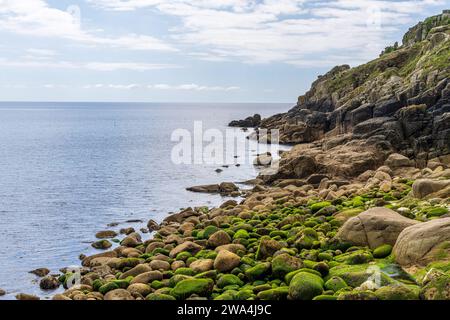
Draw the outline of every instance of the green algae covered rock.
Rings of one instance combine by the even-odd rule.
[[[392,279],[378,268],[377,266],[373,266],[366,264],[364,265],[342,265],[331,268],[327,279],[330,279],[335,276],[342,278],[348,286],[354,288],[358,287],[366,281],[375,277],[379,277],[380,285],[383,286],[396,283],[396,281]]]
[[[285,281],[288,285],[291,282],[295,275],[301,272],[306,272],[310,273],[319,277],[321,277],[321,276],[320,272],[317,271],[312,269],[306,268],[301,268],[303,269],[296,270],[289,273],[285,276]]]
[[[419,300],[420,287],[416,286],[408,286],[400,284],[392,285],[382,287],[375,291],[375,294],[379,300]]]
[[[312,212],[316,212],[326,207],[332,206],[332,203],[327,201],[322,201],[324,202],[318,202],[311,205],[310,208]]]
[[[288,254],[281,254],[272,259],[272,270],[273,276],[280,279],[284,279],[284,278],[287,274],[300,268],[301,268],[301,261],[297,258],[293,257]]]
[[[387,244],[386,244],[376,248],[373,252],[373,257],[379,259],[385,258],[389,256],[391,253],[393,248],[391,245]]]
[[[349,286],[347,284],[342,278],[336,276],[332,276],[328,281],[326,281],[324,286],[326,290],[331,290],[334,292],[336,292]]]
[[[105,294],[110,291],[115,290],[120,288],[119,285],[114,282],[108,282],[100,287],[98,291],[104,295]]]
[[[236,275],[230,274],[224,274],[226,275],[222,275],[217,282],[217,287],[222,288],[232,285],[236,285],[240,287],[244,285],[243,281],[238,277]]]
[[[351,251],[335,257],[335,261],[342,263],[345,263],[351,265],[365,264],[373,260],[373,256],[371,252],[367,250],[363,249],[360,250],[352,251]]]
[[[271,256],[277,251],[282,249],[283,245],[279,242],[269,238],[271,237],[262,237],[256,253],[256,259],[259,260],[263,260]]]
[[[337,300],[378,300],[378,299],[374,292],[370,291],[352,291],[348,292],[343,292],[338,295]]]
[[[233,239],[248,239],[250,237],[247,231],[248,230],[242,229],[239,230],[234,234]]]
[[[311,300],[315,297],[322,294],[323,290],[323,285],[324,283],[322,278],[318,276],[308,272],[298,272],[293,278],[290,283],[289,288],[289,295],[291,299],[296,300]]]
[[[272,301],[281,300],[285,300],[287,297],[289,293],[289,287],[285,286],[286,287],[280,287],[268,290],[262,291],[257,294],[257,298],[260,300],[267,300]]]
[[[254,266],[255,267],[248,268],[245,272],[245,276],[252,281],[259,280],[257,279],[262,279],[267,275],[270,273],[271,266],[272,265],[268,262],[264,263],[260,263]]]
[[[151,293],[146,298],[146,300],[151,300],[155,301],[162,300],[176,300],[173,296],[165,294]]]
[[[313,300],[318,301],[332,301],[337,300],[337,297],[332,295],[320,295],[313,298]]]
[[[450,300],[450,274],[444,274],[440,276],[433,279],[425,285],[422,289],[420,293],[420,297],[425,300]]]
[[[176,285],[170,292],[170,296],[171,295],[180,300],[188,299],[191,295],[196,294],[196,295],[206,297],[210,295],[212,291],[214,285],[214,281],[210,279],[188,279],[178,282]]]

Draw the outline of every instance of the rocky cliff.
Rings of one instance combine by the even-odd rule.
[[[415,160],[418,166],[425,166],[427,161],[450,154],[450,13],[446,10],[442,14],[429,18],[410,29],[405,35],[401,46],[388,47],[378,58],[366,64],[353,68],[346,65],[336,67],[324,75],[319,76],[307,93],[299,97],[297,105],[286,113],[273,116],[262,121],[261,128],[280,130],[281,143],[300,144],[309,143],[308,147],[296,147],[282,162],[282,168],[285,173],[270,179],[292,176],[292,170],[288,169],[287,163],[299,160],[299,148],[303,156],[312,156],[317,167],[343,175],[356,175],[383,162],[390,153],[398,152]]]

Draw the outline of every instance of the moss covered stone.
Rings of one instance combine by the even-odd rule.
[[[178,282],[176,285],[170,292],[171,295],[180,300],[188,299],[193,294],[204,297],[208,297],[211,293],[214,285],[214,281],[210,279],[188,279]]]
[[[318,276],[308,272],[300,272],[295,275],[290,283],[289,288],[289,295],[291,299],[298,300],[311,300],[318,295],[322,294],[323,290],[323,285],[324,283],[322,278]]]
[[[336,276],[332,276],[328,281],[326,281],[324,286],[326,290],[331,290],[334,292],[336,292],[342,289],[347,287],[347,283],[341,278]]]
[[[263,278],[270,273],[271,266],[272,265],[268,262],[264,263],[260,263],[250,268],[245,271],[245,274],[250,281],[254,281]]]
[[[388,257],[391,253],[393,248],[391,245],[387,244],[380,246],[375,249],[374,248],[373,254],[374,258],[380,259]]]
[[[280,287],[268,290],[262,291],[257,294],[257,298],[261,300],[267,300],[272,301],[281,300],[285,300],[287,297],[289,293],[289,287],[285,286],[286,287]]]
[[[247,231],[248,230],[242,229],[239,230],[234,234],[233,239],[248,239],[250,237]]]
[[[375,291],[375,294],[379,300],[419,300],[420,287],[414,286],[408,286],[401,284],[391,285],[382,287]]]
[[[433,279],[423,287],[420,293],[421,298],[425,300],[450,300],[450,274],[445,274]]]
[[[297,258],[293,257],[288,254],[281,254],[272,259],[272,270],[273,276],[280,279],[284,279],[284,278],[287,274],[300,268],[301,268],[301,261]]]
[[[240,278],[235,275],[231,274],[224,274],[226,275],[222,275],[217,282],[217,287],[222,288],[224,288],[231,285],[236,285],[240,287],[244,285],[244,283]]]
[[[343,292],[338,295],[337,300],[378,300],[378,299],[374,292],[370,291],[352,291],[348,292]]]
[[[99,288],[99,292],[103,294],[103,295],[110,291],[115,290],[121,288],[114,282],[109,282],[103,285]]]
[[[165,294],[151,293],[146,298],[146,300],[152,300],[156,301],[161,300],[177,300],[173,296]]]
[[[327,207],[332,205],[332,203],[327,201],[322,201],[324,202],[319,202],[315,203],[310,206],[311,211],[315,213],[323,208]]]

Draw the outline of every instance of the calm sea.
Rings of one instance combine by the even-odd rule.
[[[289,104],[155,104],[95,103],[0,103],[0,287],[9,293],[0,299],[9,299],[19,292],[33,293],[44,297],[52,295],[39,290],[36,277],[27,271],[46,266],[56,274],[60,268],[71,265],[79,265],[79,253],[91,254],[96,252],[90,246],[96,232],[107,229],[108,224],[114,222],[121,223],[115,229],[131,226],[137,228],[143,227],[150,218],[160,221],[169,213],[188,206],[216,205],[225,200],[219,196],[195,194],[184,191],[189,186],[227,181],[237,182],[254,178],[257,173],[248,160],[239,167],[222,168],[224,172],[216,173],[217,165],[174,165],[171,160],[172,149],[176,143],[171,141],[171,134],[176,129],[192,130],[196,121],[203,121],[203,129],[214,128],[224,132],[229,121],[257,113],[267,116],[289,110]],[[144,224],[126,223],[127,220],[144,220]],[[249,145],[249,149],[256,150],[254,142]]]

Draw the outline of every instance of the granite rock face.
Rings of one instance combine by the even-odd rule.
[[[390,209],[380,207],[370,209],[348,220],[339,231],[336,237],[341,241],[350,243],[354,245],[363,246],[367,246],[373,249],[383,245],[388,244],[393,246],[396,242],[399,235],[402,231],[408,227],[419,224],[419,222],[405,217]]]
[[[430,262],[437,259],[435,257],[446,256],[450,251],[450,218],[441,218],[414,225],[403,230],[398,239],[393,251],[397,262],[398,263],[405,266],[421,264],[425,265]]]
[[[371,150],[367,158],[373,158],[373,167],[377,166],[379,161],[384,162],[390,153],[399,153],[415,161],[414,165],[424,168],[429,160],[450,153],[450,14],[445,10],[442,14],[432,17],[410,29],[403,39],[403,45],[386,49],[379,58],[368,63],[354,68],[345,65],[336,67],[316,80],[306,94],[299,97],[297,105],[286,113],[275,115],[261,121],[260,129],[279,129],[281,143],[298,144],[314,144],[323,151],[337,147],[348,150],[347,145],[353,141],[358,141],[360,151]],[[292,161],[288,160],[280,166],[290,166]],[[288,153],[286,157],[294,158]]]

